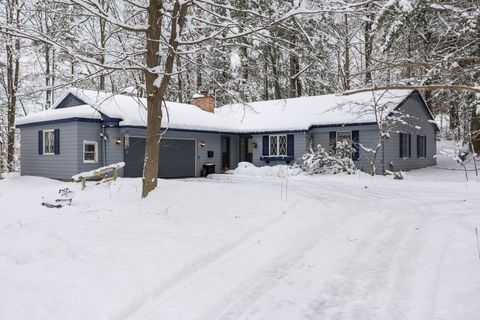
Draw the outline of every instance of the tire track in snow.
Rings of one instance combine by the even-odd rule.
[[[318,236],[318,232],[311,232],[313,233],[301,235],[308,241],[295,248],[287,250],[281,255],[271,262],[268,266],[246,281],[228,296],[224,301],[234,300],[239,301],[215,318],[215,315],[218,314],[219,306],[225,302],[213,307],[211,312],[207,313],[202,319],[239,319],[248,312],[249,308],[264,295],[265,295],[282,280],[289,275],[289,271],[299,264],[308,252],[322,247],[322,240]],[[361,240],[351,255],[346,254],[350,257],[344,264],[343,273],[352,268],[355,262],[361,256],[369,257],[376,251],[378,251],[378,241],[370,245],[372,238]],[[345,297],[347,290],[339,289],[337,285],[330,290],[338,297]],[[398,240],[398,230],[389,231],[394,234],[389,236]],[[350,284],[354,279],[347,279]],[[316,193],[314,198],[319,198]],[[333,233],[335,230],[328,229]],[[288,254],[293,251],[295,254]],[[362,247],[362,251],[357,249]],[[385,223],[384,220],[379,223]],[[374,226],[373,229],[379,228]],[[383,234],[387,233],[383,230]],[[314,318],[318,315],[314,314]],[[303,192],[304,196],[307,193]],[[380,229],[385,230],[385,228]]]
[[[118,314],[111,319],[116,320],[128,319],[132,316],[145,305],[158,298],[166,292],[197,272],[202,269],[213,263],[224,255],[238,247],[266,229],[267,227],[279,222],[284,216],[280,215],[271,220],[264,226],[253,229],[242,236],[231,242],[212,252],[202,256],[194,261],[190,262],[178,272],[166,280],[154,287],[154,289],[149,292],[145,292],[137,296],[130,305],[123,310],[117,313]],[[295,202],[290,205],[290,206],[295,204]]]
[[[319,184],[297,186],[291,182],[293,198],[310,198],[321,202],[327,210],[345,209],[347,203],[352,202],[362,206],[362,215],[351,213],[347,225],[332,225],[324,235],[319,235],[317,230],[321,225],[312,224],[300,234],[300,239],[292,241],[289,245],[274,255],[267,263],[243,278],[218,301],[212,304],[205,312],[177,318],[197,319],[200,314],[202,319],[231,319],[254,318],[263,312],[258,303],[268,301],[275,288],[291,280],[297,279],[299,270],[303,270],[309,256],[328,252],[329,246],[338,244],[328,240],[334,233],[347,233],[365,218],[370,224],[364,238],[355,243],[350,250],[344,250],[343,255],[330,262],[326,265],[329,275],[328,279],[322,279],[312,294],[305,296],[308,301],[303,302],[302,311],[305,319],[405,319],[411,299],[411,293],[415,286],[415,258],[423,248],[419,245],[420,233],[411,226],[418,225],[426,225],[425,221],[434,223],[437,217],[417,212],[430,207],[418,197],[399,194],[403,201],[402,208],[412,207],[399,215],[390,204],[394,193],[368,188],[368,201],[362,198],[362,192],[352,192],[350,186],[325,187],[318,191]],[[254,236],[260,233],[256,233],[236,242],[235,246],[229,247],[211,259],[186,273],[171,283],[161,288],[154,296],[149,298],[149,306],[142,308],[148,301],[144,301],[127,315],[134,315],[138,319],[154,319],[158,310],[180,302],[174,300],[186,293],[177,288],[182,281],[188,281],[193,291],[187,295],[202,294],[202,288],[208,287],[209,273],[221,269],[235,269],[235,262],[248,258],[248,249],[253,247],[255,242]],[[341,193],[345,202],[340,206],[331,201]],[[313,271],[324,272],[325,266],[313,267]],[[294,284],[293,288],[301,290],[302,284]],[[269,229],[275,230],[275,225],[269,224]],[[234,277],[227,272],[227,276]],[[238,255],[238,259],[232,258]]]

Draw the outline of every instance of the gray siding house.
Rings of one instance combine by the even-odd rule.
[[[331,95],[229,105],[217,108],[214,104],[215,99],[207,93],[194,95],[193,104],[166,103],[162,123],[159,176],[165,178],[196,177],[201,176],[204,165],[214,165],[216,174],[236,167],[239,162],[250,162],[257,166],[300,163],[306,151],[319,145],[327,147],[336,145],[337,140],[351,139],[356,149],[354,160],[359,169],[367,171],[372,154],[369,150],[379,143],[379,131],[372,107],[374,99],[384,117],[396,118],[395,114],[404,114],[403,120],[391,121],[389,136],[382,145],[377,160],[377,173],[382,174],[386,170],[408,170],[435,165],[436,144],[435,139],[438,128],[427,105],[418,91],[392,91],[375,100],[370,92],[342,97]],[[70,179],[73,175],[122,161],[126,164],[120,175],[127,177],[138,177],[142,176],[146,131],[146,100],[135,96],[75,89],[71,89],[51,109],[18,119],[16,125],[21,135],[21,174],[47,177],[57,179]]]

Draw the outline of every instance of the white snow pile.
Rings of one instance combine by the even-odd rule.
[[[73,107],[60,109],[51,109],[36,113],[33,113],[23,117],[16,119],[15,124],[19,125],[38,122],[68,119],[74,118],[91,119],[99,120],[101,117],[100,113],[89,105],[81,105]]]
[[[258,167],[248,162],[239,162],[237,169],[227,171],[227,174],[237,175],[241,176],[260,177],[289,177],[294,176],[303,175],[303,170],[300,168],[294,166],[284,165],[268,166]]]

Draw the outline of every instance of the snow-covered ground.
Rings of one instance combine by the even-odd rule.
[[[140,179],[120,179],[110,187],[91,183],[82,192],[79,185],[40,178],[11,176],[0,183],[0,319],[176,319],[345,319],[350,320],[395,319],[480,320],[480,265],[474,228],[480,226],[480,180],[470,172],[470,181],[466,183],[463,172],[430,168],[407,173],[406,180],[395,180],[390,177],[371,177],[365,174],[324,176],[297,176],[288,178],[288,195],[281,196],[281,187],[287,184],[283,178],[234,175],[216,175],[208,179],[160,180],[158,189],[146,200],[140,200]],[[75,191],[73,206],[59,209],[41,207],[42,195],[55,194],[60,187],[69,187]]]

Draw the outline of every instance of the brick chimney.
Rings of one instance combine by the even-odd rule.
[[[211,94],[206,91],[201,91],[200,93],[196,93],[192,98],[193,102],[194,105],[207,112],[211,112],[212,113],[214,112],[215,104],[215,96]]]

